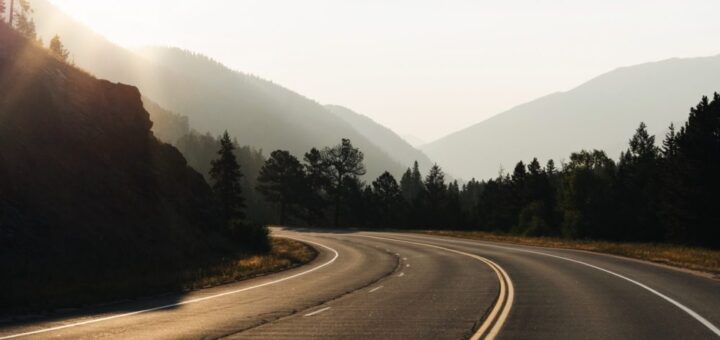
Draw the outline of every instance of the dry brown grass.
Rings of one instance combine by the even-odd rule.
[[[506,235],[475,231],[417,231],[419,233],[442,236],[446,236],[525,245],[545,247],[583,250],[617,255],[664,264],[676,267],[716,274],[720,274],[720,250],[713,250],[664,244],[634,243],[623,243],[600,241],[570,240],[547,237],[530,237]]]
[[[225,261],[218,265],[206,269],[202,269],[192,274],[194,278],[185,285],[185,290],[204,288],[237,281],[268,274],[296,267],[307,263],[311,261],[317,256],[317,252],[311,247],[303,243],[292,240],[280,238],[271,238],[272,251],[267,254],[247,256]]]

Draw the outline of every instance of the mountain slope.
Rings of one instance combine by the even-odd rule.
[[[496,176],[501,165],[508,172],[516,162],[537,157],[543,161],[552,158],[558,161],[568,157],[571,152],[583,149],[597,148],[606,150],[610,156],[617,157],[628,145],[624,141],[629,139],[640,122],[645,121],[651,133],[659,134],[657,139],[659,144],[669,124],[684,121],[689,109],[688,103],[696,102],[702,95],[710,95],[720,89],[720,56],[685,59],[674,59],[622,68],[602,75],[568,92],[552,94],[514,108],[475,125],[423,146],[422,150],[449,171],[466,179],[472,177],[487,178]]]
[[[322,147],[339,143],[341,138],[348,138],[365,153],[369,179],[387,170],[399,175],[408,165],[397,163],[384,151],[359,133],[345,121],[329,112],[321,105],[292,91],[268,81],[232,70],[204,56],[173,48],[148,48],[132,52],[121,49],[65,16],[45,0],[32,0],[36,10],[35,17],[39,33],[45,38],[57,33],[63,38],[77,65],[101,77],[138,86],[144,95],[150,98],[166,109],[188,117],[191,128],[216,134],[226,130],[242,144],[266,150],[286,149],[300,157],[312,147]]]
[[[358,132],[374,143],[388,152],[388,154],[401,164],[410,166],[414,161],[418,161],[420,168],[426,171],[433,165],[432,161],[421,151],[412,146],[390,129],[374,121],[368,117],[357,113],[345,107],[334,105],[326,105],[325,107],[331,112],[344,120],[354,127]]]
[[[188,167],[180,152],[171,146],[158,141],[150,131],[151,124],[137,88],[97,79],[59,60],[0,23],[0,158],[0,272],[4,273],[0,285],[0,307],[27,306],[25,300],[47,301],[49,306],[62,299],[63,294],[54,294],[66,287],[78,288],[83,283],[103,290],[103,294],[139,286],[138,278],[152,272],[153,277],[161,277],[165,270],[178,270],[192,258],[200,258],[218,249],[209,238],[209,232],[215,229],[211,191],[200,174]],[[26,294],[40,294],[30,299]]]

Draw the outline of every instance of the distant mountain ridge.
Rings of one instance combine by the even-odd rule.
[[[426,171],[432,167],[433,163],[424,153],[414,147],[390,129],[376,122],[368,117],[341,106],[335,105],[326,105],[325,107],[331,112],[342,118],[372,142],[385,150],[388,150],[388,154],[401,164],[411,164],[416,161],[419,163],[420,168]]]
[[[368,171],[366,179],[372,179],[387,169],[396,175],[400,175],[410,164],[400,164],[384,149],[369,140],[344,120],[329,112],[322,105],[290,90],[260,78],[235,71],[202,55],[174,48],[157,47],[140,49],[133,52],[120,48],[64,15],[46,0],[32,0],[39,34],[45,38],[58,33],[70,51],[76,64],[100,77],[137,86],[143,94],[167,110],[189,118],[190,127],[201,132],[208,131],[216,135],[226,130],[242,144],[269,151],[285,148],[300,157],[312,147],[323,147],[339,143],[341,138],[348,138],[364,152]]]
[[[622,150],[627,148],[627,142],[641,121],[647,124],[651,133],[660,134],[657,139],[659,144],[669,124],[684,121],[691,105],[697,102],[704,95],[711,95],[720,89],[720,56],[673,59],[620,68],[597,77],[567,92],[558,92],[518,106],[484,121],[423,146],[423,151],[451,172],[466,179],[473,177],[486,179],[496,176],[501,167],[508,171],[520,160],[527,161],[537,156],[542,162],[552,158],[557,162],[568,157],[572,151],[595,148],[605,150],[609,156],[617,158]]]

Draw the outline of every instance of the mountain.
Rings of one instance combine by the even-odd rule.
[[[235,71],[205,56],[174,48],[146,48],[134,51],[125,50],[111,43],[63,14],[45,0],[33,0],[37,30],[45,41],[55,34],[60,35],[77,65],[100,77],[137,86],[143,94],[168,110],[188,117],[191,128],[201,132],[207,131],[216,135],[226,130],[241,144],[265,150],[286,149],[300,157],[312,147],[323,147],[339,143],[341,138],[348,138],[364,152],[368,171],[368,178],[374,178],[387,169],[398,176],[409,164],[399,164],[384,150],[358,132],[349,124],[316,102],[281,86],[254,76]]]
[[[405,141],[411,145],[416,148],[419,148],[428,142],[414,135],[408,134],[404,134],[400,136],[405,140]]]
[[[423,152],[415,148],[390,129],[382,125],[363,115],[357,113],[345,107],[334,105],[326,105],[325,107],[331,112],[346,121],[360,133],[368,139],[384,150],[399,163],[409,165],[418,160],[420,168],[426,171],[432,167],[433,163]]]
[[[160,278],[165,270],[180,271],[187,261],[200,258],[221,248],[210,238],[215,227],[211,190],[200,174],[190,168],[178,150],[157,140],[150,130],[152,125],[137,88],[98,79],[67,64],[0,23],[0,138],[0,272],[4,273],[0,285],[0,310],[10,306],[27,306],[26,301],[47,301],[49,306],[63,297],[55,293],[69,286],[90,291],[103,290],[103,294],[142,285],[132,280],[149,275]],[[40,294],[29,299],[30,292]],[[104,286],[91,286],[102,281]]]
[[[180,138],[191,132],[188,117],[177,114],[165,109],[147,97],[143,97],[142,100],[145,108],[148,112],[153,123],[152,130],[155,136],[162,141],[175,145]]]
[[[501,166],[509,172],[519,160],[528,161],[537,156],[542,161],[552,158],[556,161],[565,159],[573,152],[582,149],[602,149],[614,158],[627,148],[627,142],[640,122],[646,122],[651,133],[657,134],[658,145],[671,122],[677,124],[685,120],[689,111],[689,103],[697,102],[700,97],[720,90],[720,56],[695,58],[673,59],[621,68],[599,76],[567,92],[555,93],[518,106],[482,122],[423,146],[422,150],[430,157],[455,175],[465,178],[488,178],[496,176]]]

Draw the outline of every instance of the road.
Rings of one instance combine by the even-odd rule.
[[[119,338],[146,339],[284,339],[356,338],[361,339],[461,339],[465,338],[552,339],[720,339],[720,281],[709,277],[650,263],[588,252],[530,247],[405,233],[276,230],[275,236],[295,238],[313,245],[319,252],[318,258],[308,265],[279,273],[227,285],[190,292],[67,312],[58,316],[0,323],[0,337],[76,339]]]

